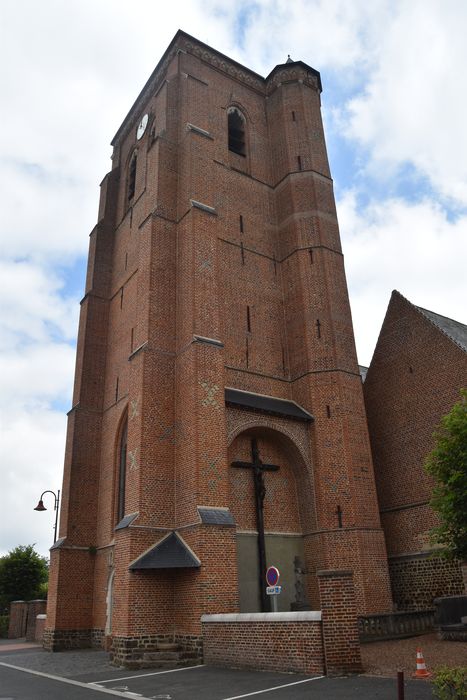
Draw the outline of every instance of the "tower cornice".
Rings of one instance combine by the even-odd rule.
[[[158,91],[165,78],[168,65],[179,52],[184,52],[196,57],[232,78],[241,82],[251,88],[266,94],[270,93],[282,83],[298,80],[322,92],[320,73],[302,61],[297,61],[276,65],[266,78],[262,76],[231,58],[195,38],[182,30],[178,30],[146,83],[133,104],[111,142],[112,147],[130,130],[140,116],[139,111],[140,105],[146,101],[148,97]]]

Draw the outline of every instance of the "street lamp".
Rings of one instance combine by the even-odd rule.
[[[41,495],[38,505],[33,510],[39,511],[43,511],[47,510],[43,503],[43,496],[47,493],[51,493],[54,497],[54,511],[56,512],[54,530],[54,545],[57,538],[57,527],[58,517],[60,498],[60,491],[59,489],[56,495],[54,491],[46,490]]]

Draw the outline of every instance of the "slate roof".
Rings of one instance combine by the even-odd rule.
[[[226,508],[213,508],[198,506],[198,511],[202,524],[213,525],[226,525],[230,526],[235,525],[235,521],[231,512]]]
[[[139,514],[140,513],[136,512],[131,514],[130,514],[123,517],[115,527],[114,529],[117,530],[123,529],[129,526],[136,519]]]
[[[467,352],[467,326],[459,322],[428,310],[421,307],[416,307],[419,311],[435,325],[446,335],[464,350]]]
[[[177,568],[200,568],[201,562],[178,533],[172,531],[156,544],[130,564],[129,569],[134,570],[168,569]]]
[[[310,422],[314,420],[313,416],[307,411],[294,401],[288,400],[231,388],[225,388],[225,403],[252,409],[259,411],[292,418],[306,422]]]

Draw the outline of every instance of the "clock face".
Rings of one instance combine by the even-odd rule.
[[[148,114],[145,114],[142,118],[137,128],[137,140],[141,139],[145,132],[148,122]]]

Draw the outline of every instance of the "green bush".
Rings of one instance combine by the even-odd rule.
[[[8,634],[9,620],[9,616],[7,615],[0,615],[0,638],[7,638]]]
[[[441,700],[467,700],[467,667],[450,668],[443,666],[435,670],[433,680],[434,690],[435,696]]]

